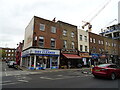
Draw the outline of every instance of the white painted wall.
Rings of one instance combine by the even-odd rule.
[[[83,52],[85,52],[85,46],[87,46],[88,47],[87,52],[89,52],[89,33],[87,31],[80,29],[78,29],[78,49],[80,52],[80,45],[83,45]],[[83,40],[81,42],[80,39],[80,35],[82,35]],[[87,36],[87,42],[85,42],[85,40],[84,36]]]
[[[24,41],[24,45],[23,50],[31,46],[32,46],[33,40],[33,35],[34,21],[34,16],[28,25],[25,29]]]
[[[120,0],[118,3],[118,23],[120,23]]]

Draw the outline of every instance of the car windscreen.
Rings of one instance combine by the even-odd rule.
[[[102,65],[98,65],[98,67],[105,67],[111,64],[100,64]]]

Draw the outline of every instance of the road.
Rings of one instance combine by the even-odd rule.
[[[119,87],[119,83],[120,79],[115,80],[111,80],[103,78],[93,78],[95,77],[91,74],[84,74],[80,72],[82,71],[78,70],[66,70],[60,71],[44,72],[34,72],[26,71],[16,70],[12,68],[8,69],[8,68],[4,66],[4,69],[2,70],[6,69],[4,72],[3,70],[4,74],[2,77],[2,88],[117,88]],[[6,72],[7,74],[4,73]],[[8,70],[10,71],[7,71]],[[15,73],[12,73],[13,72]]]

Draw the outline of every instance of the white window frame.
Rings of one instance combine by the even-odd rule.
[[[56,33],[56,27],[52,26],[51,27],[51,31],[52,33]]]
[[[75,44],[72,40],[72,44],[71,42],[72,46],[72,49],[75,49]]]
[[[39,46],[42,47],[44,47],[44,42],[45,42],[44,39],[45,40],[43,36],[39,36]],[[40,42],[40,38],[41,40],[42,38],[43,42]],[[41,43],[43,45],[41,46],[40,45]]]
[[[67,36],[67,30],[63,30],[63,36]]]
[[[73,31],[72,33],[71,31],[71,37],[74,37],[75,36]]]
[[[39,30],[44,31],[45,31],[45,25],[40,23],[40,25]]]
[[[81,38],[84,36],[80,35],[79,36],[80,41],[84,40]]]

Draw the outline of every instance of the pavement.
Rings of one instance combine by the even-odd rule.
[[[24,67],[20,67],[19,65],[19,69],[23,71],[24,71],[37,72],[35,73],[39,72],[37,73],[42,72],[52,72],[65,71],[79,71],[84,74],[91,74],[91,68],[85,68],[87,67],[80,68],[76,68],[72,69],[74,68],[68,69],[52,69],[38,70],[31,70]]]

